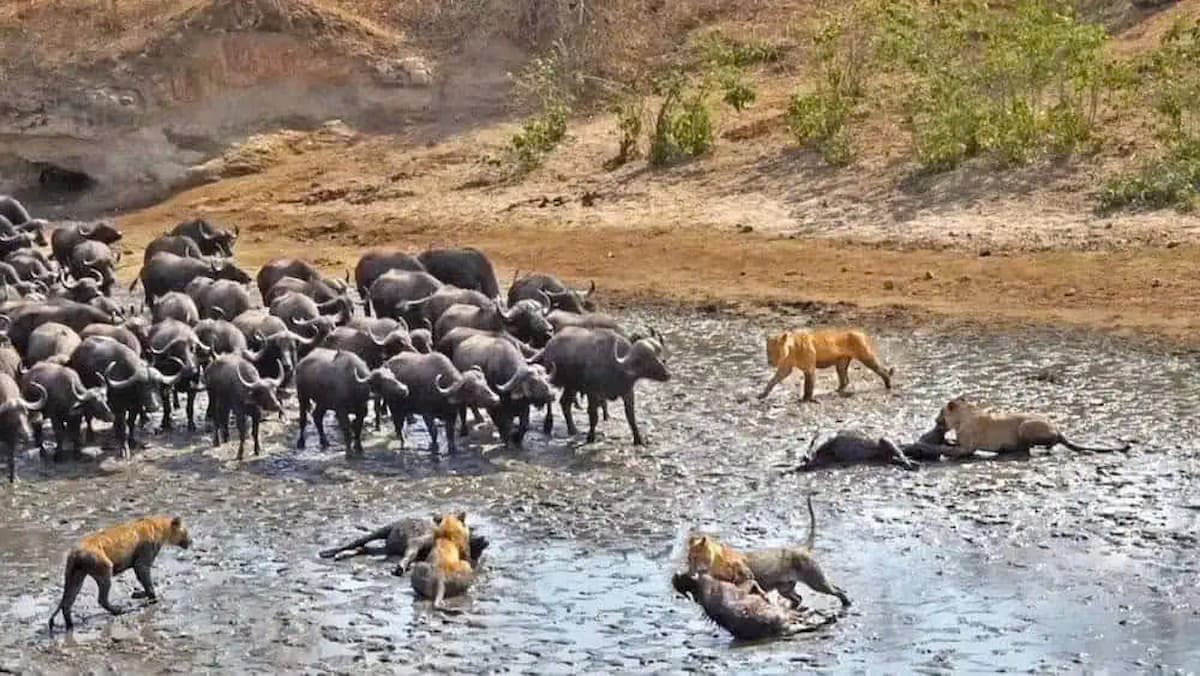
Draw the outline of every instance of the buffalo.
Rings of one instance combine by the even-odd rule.
[[[170,253],[163,252],[157,254],[144,265],[139,274],[139,278],[130,287],[131,292],[140,279],[145,295],[146,304],[152,311],[157,297],[171,291],[184,291],[191,281],[199,277],[206,277],[216,279],[227,279],[240,283],[248,283],[251,277],[231,262],[223,259],[212,258],[200,259],[180,257]]]
[[[393,251],[373,250],[363,254],[356,265],[354,273],[355,283],[360,297],[364,302],[366,313],[371,314],[372,310],[369,293],[371,287],[375,280],[387,272],[393,270],[399,270],[417,272],[426,272],[425,268],[416,257],[402,251]]]
[[[437,354],[402,353],[388,360],[385,365],[408,390],[407,397],[386,401],[391,413],[398,437],[404,444],[403,427],[410,414],[421,415],[431,439],[431,451],[436,452],[438,447],[438,433],[435,421],[441,421],[446,431],[448,450],[453,453],[456,449],[455,420],[463,407],[492,409],[500,404],[500,397],[488,385],[482,371],[476,367],[461,373],[445,355]]]
[[[217,228],[209,222],[203,219],[193,219],[178,224],[170,231],[169,235],[183,237],[192,240],[203,255],[232,257],[234,244],[240,234],[240,228],[236,225],[234,232]]]
[[[227,424],[230,413],[234,416],[239,435],[238,461],[243,460],[247,429],[246,420],[252,421],[252,436],[255,456],[260,455],[260,441],[259,428],[263,412],[278,412],[282,410],[277,391],[281,384],[281,379],[263,378],[250,362],[237,355],[225,354],[214,360],[205,373],[204,379],[209,398],[209,406],[213,424],[214,446],[221,446],[222,432],[228,442]]]
[[[70,254],[78,244],[86,240],[93,240],[106,245],[111,245],[122,239],[122,233],[112,224],[106,221],[86,223],[75,223],[57,228],[52,233],[50,242],[53,257],[61,264],[66,264],[70,259]]]
[[[472,305],[453,305],[444,312],[434,326],[433,334],[435,343],[455,328],[464,327],[479,329],[487,331],[507,331],[523,342],[541,346],[552,336],[552,328],[545,316],[546,309],[534,301],[520,301],[506,310],[493,301],[491,307],[483,308]]]
[[[194,240],[189,237],[169,235],[162,235],[148,243],[143,252],[143,264],[147,263],[155,254],[162,252],[170,253],[181,257],[194,258],[201,258],[204,254]]]
[[[329,447],[322,420],[327,410],[335,413],[345,441],[347,458],[356,453],[361,456],[364,452],[361,436],[368,403],[373,393],[388,402],[408,395],[407,387],[396,379],[389,369],[369,369],[362,359],[352,353],[321,348],[315,348],[297,364],[295,377],[300,419],[300,430],[297,446],[302,450],[305,445],[307,424],[310,406],[313,410],[313,424],[317,431],[322,449]]]
[[[212,279],[200,276],[188,284],[184,291],[195,301],[200,317],[231,320],[254,306],[248,290],[243,284],[227,279]]]
[[[66,363],[74,351],[82,341],[80,335],[68,326],[54,322],[48,322],[39,326],[31,333],[24,356],[24,362],[27,367],[42,362]]]
[[[451,362],[462,372],[475,367],[482,371],[488,384],[499,396],[498,404],[487,409],[504,443],[520,447],[527,432],[530,406],[544,406],[553,400],[549,379],[544,367],[528,364],[518,348],[505,338],[477,335],[466,339],[455,348]],[[466,406],[459,409],[465,425]],[[517,430],[512,430],[512,422],[515,417],[518,421]]]
[[[587,397],[589,421],[588,443],[594,442],[600,403],[621,398],[635,445],[643,445],[644,441],[636,424],[634,386],[641,378],[665,383],[671,378],[664,361],[667,355],[665,345],[657,334],[633,342],[612,330],[568,327],[555,335],[531,362],[545,365],[552,374],[552,383],[564,389],[559,403],[570,435],[577,433],[571,410],[578,393]],[[544,428],[548,434],[552,427],[552,417],[547,415]]]
[[[152,311],[152,319],[156,323],[169,319],[178,321],[191,326],[195,325],[200,319],[200,313],[196,303],[191,296],[179,291],[171,291],[159,298]]]
[[[473,289],[481,292],[490,298],[500,300],[499,287],[492,264],[482,252],[472,247],[459,248],[431,249],[418,254],[417,259],[424,267],[427,272],[444,283],[465,289]]]
[[[593,311],[597,308],[591,298],[595,291],[595,283],[591,282],[587,291],[579,291],[566,286],[556,276],[536,273],[514,279],[508,292],[508,304],[512,305],[521,300],[532,300],[545,304],[548,308],[580,314]]]
[[[130,449],[135,445],[134,433],[137,417],[160,409],[159,387],[172,387],[183,375],[182,364],[174,376],[165,376],[161,371],[146,364],[136,352],[114,339],[98,336],[90,336],[83,341],[73,354],[68,365],[78,373],[85,387],[107,386],[108,401],[114,415],[114,433],[123,458],[129,456]],[[86,417],[90,431],[90,417]]]
[[[421,314],[415,310],[408,312],[404,311],[413,307],[407,303],[428,297],[443,286],[442,282],[428,273],[402,270],[391,270],[378,277],[372,284],[368,291],[369,301],[374,311],[375,316],[404,319],[411,328],[424,324]]]
[[[39,411],[46,403],[46,391],[42,390],[40,399],[32,402],[22,398],[19,386],[13,378],[5,374],[0,374],[0,443],[7,447],[9,478],[10,484],[15,482],[15,466],[17,450],[21,443],[33,436],[27,414],[31,411]]]
[[[107,403],[106,393],[104,387],[85,388],[80,377],[73,369],[58,363],[43,362],[35,365],[23,374],[21,380],[22,391],[26,397],[33,391],[43,392],[46,397],[44,406],[41,412],[42,417],[49,420],[55,437],[56,453],[54,457],[56,461],[64,459],[67,438],[74,444],[74,454],[77,458],[83,449],[80,434],[81,421],[84,417],[109,422],[113,422],[113,414]],[[34,440],[40,451],[42,447],[42,429],[39,423],[33,427]]]

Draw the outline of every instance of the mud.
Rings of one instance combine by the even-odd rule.
[[[1107,338],[1056,332],[949,337],[927,330],[878,335],[882,354],[897,367],[896,389],[887,393],[865,369],[851,369],[853,397],[837,398],[833,372],[821,374],[813,406],[798,403],[798,376],[760,403],[753,396],[769,375],[762,353],[763,326],[716,315],[655,315],[634,311],[633,324],[656,323],[671,343],[672,383],[639,385],[639,416],[651,446],[633,448],[618,405],[598,444],[585,446],[532,432],[525,452],[501,451],[480,428],[472,446],[433,458],[416,430],[403,451],[387,432],[371,436],[365,460],[345,460],[336,433],[334,449],[295,451],[294,409],[285,428],[269,425],[265,455],[236,464],[234,444],[213,450],[208,436],[162,436],[125,466],[108,459],[75,466],[45,466],[31,454],[17,468],[22,482],[0,494],[0,671],[119,673],[159,671],[494,671],[797,671],[948,672],[1194,669],[1200,662],[1200,589],[1196,588],[1200,491],[1195,487],[1200,443],[1189,429],[1200,414],[1195,361]],[[839,622],[823,632],[780,642],[739,646],[702,619],[700,609],[672,594],[669,581],[687,528],[703,528],[743,546],[800,542],[808,531],[803,496],[815,490],[819,526],[817,553],[826,571],[856,602]],[[1075,455],[1063,449],[1024,460],[925,467],[915,474],[887,467],[850,468],[777,478],[806,448],[813,432],[854,426],[905,440],[925,430],[945,399],[964,392],[1004,406],[1047,412],[1078,440],[1136,439],[1129,455]],[[194,548],[163,552],[155,568],[161,603],[112,620],[97,607],[91,582],[79,599],[74,635],[49,638],[44,625],[61,592],[62,555],[78,536],[105,525],[154,512],[181,513],[190,523]],[[468,596],[448,602],[463,615],[436,615],[378,560],[322,561],[316,551],[398,516],[460,506],[491,540],[483,577]],[[136,581],[122,575],[113,593],[126,604]],[[806,604],[833,612],[838,601],[809,592]]]

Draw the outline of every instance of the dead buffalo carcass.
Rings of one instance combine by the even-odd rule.
[[[213,424],[214,446],[221,446],[222,434],[228,442],[227,426],[229,415],[233,414],[239,434],[238,460],[243,460],[247,429],[247,418],[252,422],[252,436],[255,456],[260,455],[260,440],[259,427],[264,412],[278,412],[282,410],[277,391],[281,384],[281,379],[262,378],[253,364],[238,355],[224,354],[215,359],[205,372],[204,379]]]
[[[665,361],[667,355],[664,343],[655,332],[651,338],[642,338],[633,342],[611,330],[568,327],[555,335],[531,362],[543,364],[553,375],[553,383],[564,390],[559,402],[570,435],[577,433],[571,410],[577,393],[587,397],[589,421],[588,443],[594,442],[600,403],[619,398],[623,400],[627,420],[636,446],[644,443],[636,422],[634,388],[638,380],[645,379],[666,383],[670,377]],[[552,418],[548,415],[545,423],[547,432],[552,428]]]
[[[390,370],[382,368],[372,370],[357,356],[349,352],[315,348],[297,364],[295,377],[300,416],[300,430],[297,446],[301,449],[305,447],[307,425],[310,406],[313,412],[313,424],[317,431],[322,449],[328,447],[328,441],[324,431],[323,420],[325,413],[331,410],[335,413],[345,441],[347,457],[364,453],[361,438],[367,407],[373,393],[387,401],[407,396],[407,388],[397,380]]]

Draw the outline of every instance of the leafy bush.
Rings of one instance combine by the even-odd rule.
[[[547,154],[553,150],[566,136],[567,123],[571,110],[572,96],[565,80],[561,59],[557,51],[548,57],[534,59],[516,80],[516,89],[519,101],[536,107],[536,112],[523,123],[521,130],[512,137],[510,145],[520,169],[527,171],[539,165]]]
[[[691,83],[681,73],[673,72],[656,82],[656,93],[663,97],[651,132],[650,145],[650,163],[655,166],[665,166],[686,157],[697,157],[712,148],[714,134],[712,117],[709,102],[710,90],[707,82]]]
[[[756,101],[757,91],[738,68],[729,67],[718,73],[717,78],[723,93],[722,100],[739,113],[752,105]]]
[[[611,166],[620,166],[640,155],[639,140],[642,134],[644,124],[645,106],[642,98],[630,96],[616,103],[613,111],[617,117],[620,136],[620,144],[617,156],[610,161]]]
[[[1190,24],[1176,23],[1164,37],[1162,45],[1144,58],[1136,67],[1142,78],[1140,95],[1150,100],[1161,121],[1156,135],[1166,148],[1161,157],[1146,163],[1137,170],[1110,179],[1098,194],[1098,209],[1103,213],[1125,208],[1155,209],[1172,207],[1181,210],[1193,209],[1200,187],[1200,91],[1200,20]]]
[[[783,53],[780,47],[763,41],[752,41],[744,42],[735,40],[718,31],[712,31],[705,36],[700,45],[704,60],[713,66],[744,68],[750,66],[778,61]]]
[[[1103,61],[1101,51],[1107,36],[1101,27],[1080,22],[1069,3],[1052,0],[1018,0],[1009,8],[1000,9],[980,3],[960,3],[950,9],[933,7],[915,0],[889,0],[878,5],[880,32],[877,56],[883,65],[912,79],[907,105],[917,159],[927,170],[946,170],[975,155],[991,153],[1003,164],[1024,164],[1045,152],[1072,153],[1093,138],[1096,111],[1105,88],[1113,83],[1109,65]]]
[[[848,164],[853,158],[855,153],[848,125],[855,114],[863,92],[866,57],[865,43],[869,38],[861,31],[845,29],[847,24],[856,25],[857,21],[836,15],[825,17],[812,39],[815,57],[819,67],[820,78],[814,93],[796,93],[790,101],[786,116],[789,130],[800,145],[817,149],[827,163],[836,166]]]

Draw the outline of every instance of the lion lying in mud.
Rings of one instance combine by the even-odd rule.
[[[1059,444],[1077,452],[1124,452],[1130,449],[1128,442],[1120,447],[1090,447],[1078,445],[1068,440],[1053,423],[1040,415],[1020,413],[996,413],[988,411],[960,396],[948,402],[939,413],[936,419],[937,430],[954,432],[956,439],[954,444],[946,447],[946,455],[953,457],[963,457],[971,455],[978,451],[986,451],[1000,454],[1027,453],[1034,447],[1050,448]]]
[[[823,330],[814,332],[792,331],[770,336],[766,340],[768,364],[777,370],[758,397],[765,398],[773,388],[789,376],[793,370],[800,370],[804,375],[804,388],[803,401],[812,402],[817,368],[836,367],[839,382],[838,393],[844,396],[848,395],[848,370],[852,361],[856,360],[879,375],[887,389],[891,389],[891,379],[894,374],[894,368],[884,368],[880,363],[870,340],[864,333],[854,330]]]

